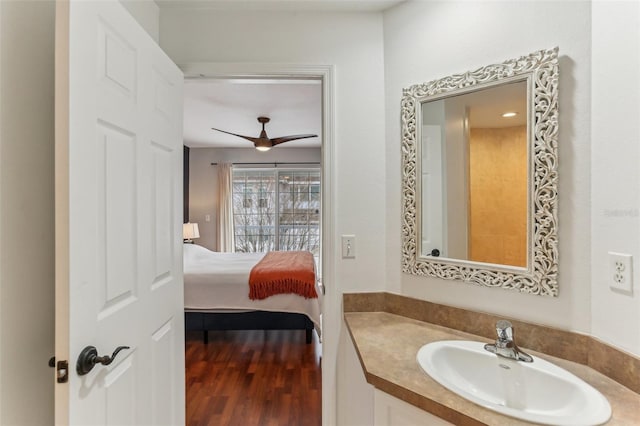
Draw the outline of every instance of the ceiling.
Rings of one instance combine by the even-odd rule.
[[[155,0],[156,4],[162,9],[177,8],[200,8],[224,10],[276,10],[299,11],[344,11],[377,12],[382,11],[402,2],[406,0]]]
[[[244,139],[212,130],[212,127],[238,134],[254,137],[258,137],[262,128],[256,117],[263,116],[269,117],[271,121],[264,127],[270,138],[301,134],[317,134],[318,138],[311,138],[287,142],[285,146],[291,148],[317,148],[321,146],[322,132],[322,86],[320,80],[284,79],[185,79],[184,90],[184,144],[189,147],[230,148],[253,148],[252,143]]]
[[[465,98],[466,104],[470,111],[469,113],[470,127],[487,128],[497,128],[526,125],[527,121],[527,85],[526,81],[520,81],[507,84],[503,84],[474,92],[461,96],[461,98]],[[516,112],[516,116],[508,118],[501,116],[507,112]]]
[[[458,111],[468,109],[469,127],[474,128],[499,128],[526,125],[528,116],[527,101],[527,85],[526,80],[499,85],[458,95],[445,97],[439,100],[430,102],[439,102],[453,107]],[[508,118],[502,117],[505,112],[515,112],[516,116]]]

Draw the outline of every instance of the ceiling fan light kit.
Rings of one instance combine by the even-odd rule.
[[[217,131],[239,137],[253,142],[255,148],[260,151],[268,151],[274,146],[287,142],[295,140],[316,137],[318,135],[311,134],[292,135],[274,138],[272,139],[268,137],[265,128],[265,124],[269,122],[271,118],[262,116],[256,119],[262,124],[262,129],[258,138],[233,133],[219,129],[213,128],[211,129]]]

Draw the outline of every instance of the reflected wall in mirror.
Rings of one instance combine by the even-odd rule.
[[[441,257],[521,267],[527,267],[527,214],[528,208],[527,163],[527,81],[524,80],[422,103],[422,122],[420,143],[421,163],[420,193],[422,202],[421,226],[422,238],[420,248],[421,256],[427,256],[437,250]]]
[[[467,281],[476,284],[514,289],[532,294],[557,295],[557,83],[558,79],[557,48],[535,52],[519,58],[404,89],[402,102],[403,204],[403,272]]]

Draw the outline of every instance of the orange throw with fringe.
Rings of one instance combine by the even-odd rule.
[[[270,251],[251,269],[249,280],[249,298],[253,300],[266,298],[275,294],[292,293],[308,298],[318,298],[315,287],[315,266],[313,256],[309,251]]]

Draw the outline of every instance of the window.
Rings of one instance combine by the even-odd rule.
[[[282,170],[273,169],[233,169],[233,208],[235,247],[235,252],[264,252],[274,250],[309,250],[318,258],[320,252],[320,171],[316,169]]]

